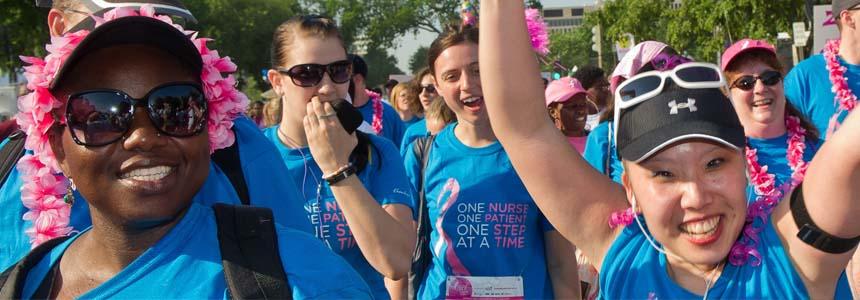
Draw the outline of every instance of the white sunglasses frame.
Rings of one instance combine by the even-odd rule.
[[[665,86],[666,78],[671,78],[675,84],[683,88],[692,89],[723,88],[728,88],[724,75],[718,66],[710,63],[694,62],[689,62],[676,66],[674,69],[665,71],[650,71],[638,74],[626,80],[617,87],[614,94],[613,123],[613,142],[617,147],[620,113],[622,109],[626,109],[651,99],[661,93]],[[661,79],[659,86],[653,90],[626,101],[621,100],[621,91],[628,85],[638,79],[655,75]],[[688,69],[695,67],[702,67],[711,69],[719,76],[719,81],[699,82],[688,82],[679,78],[676,73],[682,70]]]

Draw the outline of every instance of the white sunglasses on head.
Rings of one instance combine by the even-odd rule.
[[[617,146],[618,131],[621,111],[651,99],[663,92],[667,78],[671,78],[675,84],[683,88],[692,89],[705,89],[726,87],[726,81],[718,66],[708,63],[690,62],[679,65],[672,70],[662,71],[650,71],[636,75],[625,81],[616,88],[614,106],[613,141]]]

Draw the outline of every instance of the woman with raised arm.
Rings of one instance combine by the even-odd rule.
[[[532,55],[522,15],[522,2],[498,0],[481,2],[482,34],[480,53],[485,98],[496,133],[536,202],[562,234],[581,248],[598,265],[603,296],[607,298],[846,298],[851,297],[843,271],[860,237],[860,200],[855,197],[860,190],[860,150],[853,144],[860,136],[860,115],[851,114],[832,140],[824,144],[810,165],[803,186],[788,192],[779,204],[747,207],[744,148],[744,131],[732,107],[719,88],[725,84],[716,65],[688,63],[669,71],[640,73],[619,86],[616,95],[616,109],[618,151],[626,167],[622,187],[588,167],[547,119],[541,105],[541,82],[523,74],[538,74],[538,65]],[[609,228],[613,213],[630,209],[641,216],[629,216],[630,226]],[[517,80],[521,85],[503,84]]]
[[[319,16],[297,16],[281,24],[275,31],[271,50],[273,67],[268,74],[274,90],[281,98],[283,110],[281,123],[264,131],[278,149],[304,198],[306,211],[318,238],[325,242],[333,251],[346,259],[362,276],[371,288],[376,299],[387,299],[391,297],[385,286],[384,279],[398,280],[406,276],[409,271],[415,238],[412,208],[413,202],[411,190],[396,146],[389,140],[360,132],[348,133],[342,124],[338,113],[334,111],[333,104],[348,97],[349,80],[352,76],[352,62],[348,60],[346,50],[335,22],[331,19]]]
[[[30,210],[23,216],[35,225],[31,232],[36,248],[7,273],[0,274],[0,299],[225,299],[258,294],[299,299],[371,298],[369,289],[347,262],[331,252],[311,235],[282,227],[269,216],[224,218],[224,213],[246,211],[252,208],[215,205],[214,211],[200,199],[227,199],[233,191],[229,183],[205,182],[214,171],[209,162],[210,152],[234,144],[230,127],[244,107],[243,100],[232,87],[232,77],[222,77],[221,72],[229,73],[232,64],[207,48],[205,40],[173,23],[168,16],[155,15],[150,5],[139,9],[120,8],[106,12],[93,31],[75,31],[53,39],[46,58],[25,57],[29,94],[19,99],[19,120],[28,134],[26,147],[33,152],[22,157],[18,165],[25,180],[22,199]],[[86,201],[92,226],[79,232],[68,226],[70,207],[77,201]],[[268,285],[257,286],[254,275],[261,275]],[[233,276],[244,272],[253,273],[250,283],[247,276]],[[85,198],[75,198],[75,190]]]
[[[527,192],[501,145],[497,140],[490,125],[485,106],[478,62],[478,29],[469,24],[450,28],[433,42],[428,51],[428,61],[436,90],[455,114],[456,122],[447,126],[437,134],[423,155],[428,155],[426,166],[415,150],[415,143],[409,146],[405,156],[407,174],[418,192],[424,194],[431,232],[432,258],[426,273],[418,275],[421,280],[417,299],[429,299],[490,296],[533,299],[560,298],[579,298],[579,289],[574,248],[548,223]]]

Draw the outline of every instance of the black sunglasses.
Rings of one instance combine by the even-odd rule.
[[[432,93],[436,93],[436,91],[435,86],[431,85],[424,85],[420,87],[422,91],[423,92]]]
[[[745,75],[735,80],[731,87],[740,89],[744,91],[749,91],[755,88],[756,81],[761,80],[765,86],[772,86],[780,82],[782,78],[781,72],[770,70],[772,71],[767,71],[759,75]]]
[[[294,66],[288,69],[278,68],[278,72],[289,76],[295,85],[303,87],[312,87],[317,85],[322,81],[324,74],[328,73],[329,77],[334,83],[339,84],[346,83],[351,79],[352,73],[352,63],[347,60],[341,60],[326,65],[316,64],[302,64]]]
[[[153,125],[159,132],[169,136],[178,137],[187,137],[199,134],[206,125],[208,113],[207,102],[201,87],[195,83],[168,83],[152,89],[147,95],[140,99],[136,99],[121,91],[109,89],[90,90],[73,94],[69,96],[66,112],[66,118],[73,140],[79,145],[94,147],[107,145],[115,142],[122,138],[131,128],[132,120],[137,106],[144,106]]]

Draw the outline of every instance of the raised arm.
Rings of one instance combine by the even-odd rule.
[[[840,129],[825,142],[810,164],[802,188],[804,202],[810,218],[822,231],[841,238],[852,238],[860,235],[860,148],[857,141],[860,140],[860,114],[854,112],[847,117]],[[774,221],[777,229],[787,244],[789,253],[798,268],[798,272],[804,280],[813,299],[818,292],[818,296],[831,297],[834,284],[854,252],[853,250],[839,254],[833,254],[818,250],[806,244],[797,237],[798,229],[790,207],[790,193],[781,202],[774,213]]]
[[[498,0],[486,0],[481,2],[479,57],[483,92],[494,131],[510,157],[515,168],[535,201],[546,216],[561,234],[585,252],[599,267],[605,253],[617,234],[607,226],[610,213],[628,208],[623,189],[608,178],[594,170],[568,143],[550,121],[543,105],[543,85],[540,79],[538,64],[527,34],[522,1]]]

